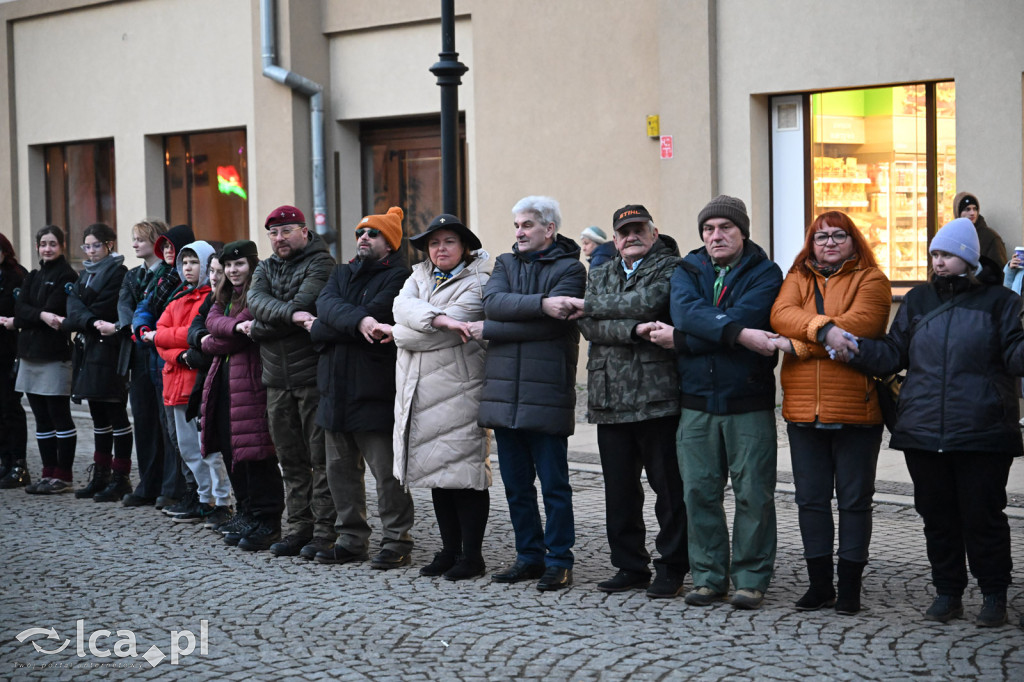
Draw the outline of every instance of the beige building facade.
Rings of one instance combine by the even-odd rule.
[[[878,234],[878,249],[893,259],[893,273],[914,279],[899,257],[918,263],[922,255],[887,247],[899,231],[913,230],[912,243],[923,244],[946,213],[939,204],[963,187],[979,195],[982,212],[1011,248],[1022,241],[1024,192],[1024,3],[1014,0],[965,3],[955,0],[820,2],[813,0],[516,0],[456,0],[456,48],[469,68],[459,92],[463,131],[463,213],[490,252],[508,251],[513,241],[510,208],[524,194],[549,194],[562,202],[563,232],[574,238],[589,224],[609,230],[613,210],[626,203],[643,203],[684,251],[699,246],[695,215],[718,192],[742,197],[752,214],[752,235],[786,269],[813,210],[844,201]],[[254,238],[269,255],[261,223],[278,204],[295,203],[313,220],[309,98],[263,75],[260,0],[15,0],[0,4],[1,35],[0,156],[0,224],[27,265],[35,262],[32,234],[45,223],[108,215],[117,226],[120,252],[130,254],[130,227],[145,215],[192,223],[199,238]],[[406,196],[407,227],[413,231],[439,209],[436,152],[427,139],[437,124],[440,95],[430,68],[440,50],[439,0],[276,0],[275,11],[276,63],[323,86],[327,232],[340,230],[340,257],[353,255],[352,231],[361,215]],[[89,153],[113,158],[107,183],[71,166],[83,144]],[[856,131],[844,140],[834,128],[888,129],[889,152]],[[663,140],[648,134],[647,118],[658,115],[661,135],[672,137],[672,158],[662,158]],[[823,115],[831,93],[851,93],[840,116]],[[955,117],[936,100],[936,84],[955,91]],[[920,92],[917,123],[903,124],[912,92]],[[903,149],[899,129],[919,138],[910,152]],[[897,87],[887,105],[878,108],[876,94]],[[902,186],[894,179],[908,167],[918,174]],[[841,166],[843,178],[818,170]]]

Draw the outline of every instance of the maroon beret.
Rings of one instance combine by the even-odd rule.
[[[265,229],[269,229],[276,226],[297,224],[295,225],[305,226],[305,219],[303,213],[298,208],[288,205],[282,205],[271,212],[268,216],[265,223]]]

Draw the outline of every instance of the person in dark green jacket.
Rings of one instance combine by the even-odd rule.
[[[333,545],[335,512],[327,481],[324,435],[315,418],[320,396],[316,386],[317,357],[309,333],[309,327],[315,318],[317,297],[327,281],[335,262],[320,236],[306,228],[303,213],[293,206],[283,205],[271,212],[264,224],[274,253],[256,266],[248,294],[249,309],[254,318],[250,335],[260,346],[264,383],[267,387],[267,409],[271,436],[281,464],[286,493],[288,534],[269,549],[276,556],[297,556],[312,561],[317,552]]]
[[[613,215],[613,240],[619,254],[608,267],[591,269],[585,298],[576,303],[584,315],[579,321],[580,332],[591,342],[588,370],[588,421],[596,424],[606,496],[606,524],[612,564],[619,570],[615,576],[598,584],[598,590],[611,593],[647,588],[648,598],[672,598],[679,595],[689,568],[686,513],[674,439],[679,421],[679,388],[675,354],[637,335],[647,323],[669,320],[670,280],[680,260],[675,240],[657,231],[649,212],[641,205],[626,205]],[[655,543],[660,556],[653,561],[657,576],[651,585],[650,556],[646,546],[641,475],[644,470],[657,498],[654,509],[660,526]]]

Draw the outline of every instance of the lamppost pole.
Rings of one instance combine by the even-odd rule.
[[[437,83],[441,90],[441,144],[442,166],[442,210],[447,213],[458,214],[458,87],[461,83],[461,77],[469,68],[460,62],[455,47],[454,0],[441,0],[442,50],[439,54],[439,60],[429,69],[437,78]]]

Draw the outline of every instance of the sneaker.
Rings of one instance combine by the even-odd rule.
[[[188,490],[182,498],[176,503],[164,507],[162,511],[165,515],[174,516],[187,512],[198,503],[198,492],[194,490]]]
[[[232,507],[217,505],[212,512],[203,519],[203,527],[208,529],[215,530],[219,526],[227,522],[233,515]]]
[[[214,512],[215,506],[209,503],[197,502],[192,508],[180,514],[171,517],[173,522],[180,523],[184,523],[195,524],[199,523]]]
[[[764,595],[762,591],[754,589],[737,589],[730,601],[731,605],[736,608],[746,610],[755,610],[760,608],[764,600]]]
[[[48,483],[50,479],[48,478],[43,478],[33,483],[29,483],[25,485],[25,492],[29,494],[39,494],[38,491],[39,487],[44,483]],[[0,485],[2,485],[3,481],[0,481]]]
[[[238,548],[248,551],[259,551],[268,549],[281,538],[281,534],[280,523],[272,523],[268,521],[262,521],[254,519],[255,523],[248,533],[243,536],[237,544]]]
[[[961,597],[952,595],[940,595],[935,597],[932,604],[924,615],[925,619],[931,621],[945,623],[955,618],[962,617],[964,612]]]
[[[324,536],[314,536],[299,552],[299,557],[311,561],[313,560],[318,552],[328,549],[333,546],[334,540]]]
[[[1005,593],[984,595],[982,608],[976,619],[976,625],[979,627],[998,627],[1007,623],[1007,618],[1006,597]]]
[[[273,544],[269,549],[272,554],[276,556],[298,556],[301,550],[311,539],[311,535],[301,534],[289,534],[279,541]]]
[[[49,478],[35,489],[35,494],[39,494],[46,495],[68,493],[73,492],[73,482],[55,478]]]
[[[256,522],[255,518],[246,512],[242,511],[236,511],[233,515],[215,529],[225,535],[238,532],[249,529],[254,526]]]
[[[646,589],[651,582],[651,574],[636,572],[620,569],[613,577],[597,584],[597,590],[607,593],[620,593],[635,589]]]
[[[684,577],[679,577],[671,575],[658,575],[646,591],[646,597],[653,599],[668,599],[677,597],[682,593],[684,586]]]
[[[703,587],[697,587],[688,593],[684,598],[685,603],[694,606],[707,606],[726,597],[725,593],[720,593],[716,592],[710,588],[701,586]]]
[[[223,534],[224,542],[230,546],[238,546],[241,540],[255,530],[259,525],[259,520],[250,515],[244,513],[235,515],[216,529]],[[279,532],[274,542],[280,539],[280,534]]]
[[[339,544],[335,543],[330,547],[320,551],[315,556],[316,562],[324,564],[341,564],[353,562],[362,562],[368,560],[368,554],[365,552],[354,552]]]
[[[384,548],[371,559],[371,567],[378,570],[387,570],[397,568],[411,564],[411,557],[409,553],[402,553],[386,548]]]

